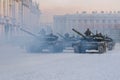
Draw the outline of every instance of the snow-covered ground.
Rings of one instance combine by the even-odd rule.
[[[48,54],[50,53],[38,54],[39,53],[35,54],[27,53],[23,50],[18,47],[8,46],[9,45],[5,46],[5,45],[0,47],[0,80],[120,80],[120,44],[117,44],[115,50],[107,52],[108,53],[102,54],[75,54],[69,51],[64,53]]]

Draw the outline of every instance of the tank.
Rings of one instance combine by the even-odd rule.
[[[105,53],[107,49],[107,45],[108,43],[107,38],[105,38],[101,36],[94,35],[90,36],[86,36],[74,29],[72,29],[73,31],[82,37],[80,40],[75,43],[72,44],[73,49],[74,47],[74,52],[77,53],[86,53],[88,49],[89,50],[93,50],[92,51],[94,50],[98,52],[99,53]]]
[[[101,41],[105,41],[106,43],[107,50],[113,50],[115,45],[115,43],[113,39],[107,36],[103,35],[100,33],[98,34],[97,32],[94,36],[94,32],[93,34],[92,32],[93,36],[92,37],[96,39],[99,38],[97,39],[101,38]]]
[[[69,33],[64,33],[66,34],[62,35],[58,33],[58,35],[62,38],[61,41],[63,42],[64,46],[64,48],[71,47],[72,47],[72,43],[76,42],[76,40],[77,42],[79,38],[78,38],[74,36],[70,36]]]
[[[42,33],[39,33],[39,35],[36,35],[26,30],[21,28],[21,30],[34,37],[34,39],[27,45],[26,50],[31,53],[36,53],[45,52],[43,51],[47,50],[47,52],[58,53],[59,52],[63,52],[63,46],[62,42],[58,40],[58,36],[57,36],[53,34],[52,33],[47,35]]]
[[[104,36],[104,40],[106,41],[107,45],[106,45],[108,49],[109,50],[113,50],[115,46],[115,41],[111,38],[107,36]]]

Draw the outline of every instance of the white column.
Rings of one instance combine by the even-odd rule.
[[[4,15],[2,14],[3,10],[3,0],[0,0],[0,16]]]
[[[2,10],[2,0],[0,0],[0,16],[1,18]]]

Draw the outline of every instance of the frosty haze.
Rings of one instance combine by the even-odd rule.
[[[0,80],[120,80],[120,58],[120,44],[117,44],[115,48],[115,50],[107,52],[108,53],[102,54],[75,54],[71,52],[73,51],[65,51],[65,53],[59,53],[55,54],[49,53],[44,54],[40,53],[38,54],[28,53],[27,54],[25,50],[20,48],[20,47],[10,45],[6,45],[0,46]]]

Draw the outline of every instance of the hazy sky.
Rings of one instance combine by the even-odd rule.
[[[34,0],[36,1],[40,4],[40,8],[42,12],[45,16],[43,16],[51,20],[50,21],[52,20],[52,15],[59,14],[76,13],[76,11],[80,11],[78,12],[85,11],[90,11],[88,12],[95,11],[116,11],[120,10],[120,0]]]

